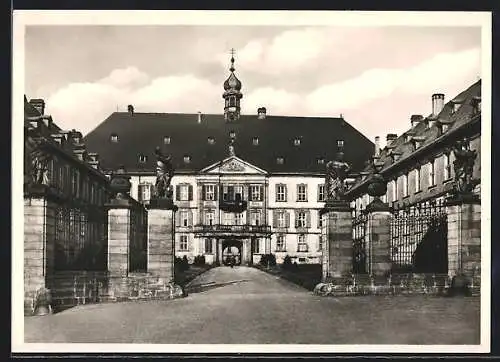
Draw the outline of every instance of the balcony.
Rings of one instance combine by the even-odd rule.
[[[220,209],[225,212],[237,213],[241,213],[247,209],[247,201],[241,200],[222,200],[220,204]]]
[[[216,225],[195,225],[194,230],[196,236],[205,236],[228,237],[236,237],[263,236],[270,235],[271,231],[271,226],[267,225],[224,225],[218,224]]]

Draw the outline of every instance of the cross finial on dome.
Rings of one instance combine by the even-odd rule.
[[[231,64],[230,71],[233,72],[234,72],[235,68],[234,67],[234,59],[235,49],[233,48],[232,47],[230,51],[231,57]]]

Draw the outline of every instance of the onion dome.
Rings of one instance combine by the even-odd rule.
[[[234,57],[232,57],[231,60],[231,65],[230,69],[231,73],[227,80],[224,83],[224,90],[228,91],[231,90],[235,90],[240,91],[242,86],[242,84],[240,80],[235,76],[234,72],[235,68],[234,67]]]

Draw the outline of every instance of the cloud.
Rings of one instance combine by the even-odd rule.
[[[459,52],[438,54],[408,68],[379,68],[369,69],[354,77],[342,81],[324,84],[318,83],[313,91],[301,90],[293,91],[283,86],[274,77],[268,76],[267,85],[250,89],[244,89],[242,108],[244,114],[255,114],[258,107],[265,106],[272,115],[338,116],[342,112],[354,126],[371,138],[375,132],[390,132],[392,128],[400,129],[402,121],[405,127],[410,113],[426,114],[429,109],[427,101],[431,94],[438,91],[453,96],[474,82],[480,73],[480,50],[475,48]],[[62,128],[76,128],[86,134],[116,110],[125,111],[128,104],[133,104],[137,112],[147,112],[222,113],[223,106],[221,81],[215,83],[192,74],[171,75],[151,79],[145,72],[133,67],[112,70],[109,75],[92,83],[72,83],[58,90],[47,99],[47,109]],[[288,56],[285,51],[290,46],[289,41],[296,38],[305,43],[308,39],[318,39],[308,30],[295,35],[291,32],[281,34],[272,41],[276,50],[281,49],[285,52],[275,56],[284,59]],[[261,63],[263,57],[268,57],[270,53],[265,53],[262,41],[255,41],[242,50],[247,62]],[[305,59],[318,51],[319,47],[311,46],[300,59],[291,61],[294,67],[309,63]],[[426,100],[420,102],[418,108],[409,109],[408,98]],[[385,114],[394,116],[389,121]],[[290,75],[299,79],[300,75]],[[425,109],[420,108],[425,103]]]

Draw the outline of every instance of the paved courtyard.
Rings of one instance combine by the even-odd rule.
[[[215,287],[203,292],[190,294],[187,298],[165,301],[130,302],[79,306],[51,316],[25,318],[25,342],[51,342],[66,343],[73,342],[96,343],[152,343],[175,344],[195,343],[202,344],[323,344],[480,344],[480,329],[479,298],[444,298],[420,296],[323,298],[315,296],[305,289],[253,268],[243,267],[220,267],[212,269],[193,280],[191,284],[215,282]]]

